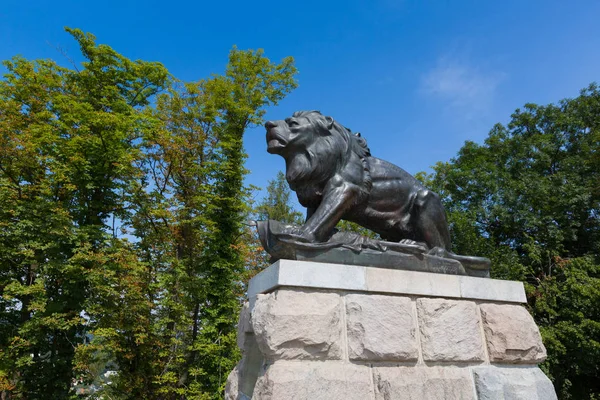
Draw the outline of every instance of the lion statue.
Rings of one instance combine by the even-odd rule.
[[[386,241],[425,244],[429,250],[450,254],[451,243],[444,208],[438,195],[422,186],[420,182],[404,170],[388,162],[372,156],[364,138],[341,125],[332,118],[317,111],[300,111],[283,120],[265,122],[268,153],[282,155],[286,164],[286,179],[291,189],[296,192],[300,204],[307,208],[307,221],[294,236],[297,241],[312,243],[326,242],[331,236],[338,222],[342,219],[354,222],[377,233]]]

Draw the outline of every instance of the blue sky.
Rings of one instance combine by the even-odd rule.
[[[56,47],[76,56],[78,50],[63,26],[77,27],[95,34],[99,42],[107,44],[128,57],[162,62],[175,77],[184,80],[195,80],[223,71],[231,47],[263,49],[269,58],[277,60],[289,55],[295,57],[300,86],[277,107],[269,109],[267,118],[282,119],[299,109],[318,109],[367,138],[373,155],[390,161],[413,173],[427,169],[438,161],[447,161],[455,155],[466,139],[482,143],[494,122],[506,123],[515,109],[528,102],[544,104],[576,96],[581,88],[600,79],[600,3],[596,0],[561,1],[513,0],[498,1],[370,0],[285,2],[281,1],[113,1],[94,2],[74,1],[3,0],[0,9],[0,59],[7,59],[18,53],[28,58],[52,58],[62,63],[67,63]],[[263,128],[247,131],[245,144],[248,155],[249,183],[264,187],[284,165],[280,157],[267,154]]]

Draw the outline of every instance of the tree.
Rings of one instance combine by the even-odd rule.
[[[292,193],[286,180],[283,172],[279,171],[274,179],[269,181],[266,189],[267,193],[251,211],[247,218],[250,220],[276,220],[291,224],[302,225],[305,219],[302,213],[296,210],[290,200],[290,197]],[[256,231],[253,229],[246,229],[244,236],[246,245],[246,263],[243,281],[246,288],[250,279],[265,268],[271,264],[271,258],[264,250]]]
[[[279,171],[275,179],[269,181],[267,188],[267,196],[256,206],[256,212],[258,220],[266,220],[270,219],[280,221],[286,223],[301,225],[304,221],[303,214],[295,209],[290,201],[291,190],[290,189],[283,172]]]
[[[220,398],[228,371],[233,368],[239,356],[235,340],[235,330],[244,277],[244,263],[248,249],[243,240],[248,193],[243,185],[244,167],[243,134],[248,127],[261,123],[265,106],[276,103],[295,87],[293,62],[290,57],[275,65],[264,57],[262,51],[241,51],[233,48],[225,74],[192,83],[180,83],[157,98],[156,110],[148,110],[161,124],[146,137],[142,145],[146,156],[141,165],[143,172],[130,198],[133,210],[127,223],[140,239],[137,245],[156,284],[152,330],[161,339],[152,374],[153,387],[142,383],[145,370],[138,367],[120,373],[115,382],[115,387],[131,396],[167,398]],[[144,360],[137,356],[128,363]]]
[[[594,398],[600,395],[597,379],[600,361],[600,319],[598,290],[600,241],[600,91],[593,83],[576,98],[545,106],[527,104],[523,110],[517,110],[507,127],[499,124],[494,127],[483,145],[467,142],[451,162],[436,164],[433,175],[420,174],[421,179],[440,194],[445,204],[453,237],[453,250],[458,253],[488,256],[492,259],[492,273],[494,277],[525,281],[531,309],[540,328],[549,353],[548,361],[542,365],[553,379],[561,398]]]
[[[70,70],[48,60],[28,61],[19,57],[4,63],[8,72],[0,83],[0,246],[1,340],[0,365],[0,385],[4,397],[36,399],[68,397],[73,376],[73,362],[76,351],[85,341],[88,327],[98,322],[94,313],[98,301],[109,304],[121,295],[112,285],[120,280],[123,291],[129,292],[126,278],[137,274],[137,261],[127,245],[113,235],[108,223],[119,217],[125,207],[121,194],[134,174],[131,161],[139,155],[135,143],[147,122],[140,110],[168,81],[167,71],[160,64],[128,60],[107,46],[96,46],[93,36],[77,30],[67,29],[77,41],[86,60],[82,70]]]
[[[262,51],[240,51],[234,48],[230,54],[229,62],[224,77],[207,81],[207,86],[213,102],[215,126],[219,143],[219,167],[216,172],[216,193],[214,207],[209,210],[209,217],[214,223],[212,234],[207,238],[202,264],[207,282],[203,308],[199,311],[203,322],[202,330],[198,336],[199,352],[196,363],[205,371],[218,371],[219,375],[213,374],[204,379],[202,390],[211,394],[213,399],[220,398],[224,388],[226,375],[235,365],[238,354],[235,329],[239,307],[239,284],[244,265],[244,257],[236,248],[240,243],[243,222],[247,210],[244,199],[243,177],[246,173],[244,167],[243,134],[248,127],[262,124],[266,106],[277,103],[297,85],[294,78],[296,70],[290,57],[279,64],[274,64],[264,57]]]
[[[106,45],[97,45],[92,35],[68,29],[78,42],[86,62],[72,70],[50,61],[28,61],[18,57],[7,63],[8,73],[0,85],[0,389],[3,398],[73,398],[72,378],[85,382],[101,381],[106,364],[118,372],[102,390],[110,398],[203,399],[220,398],[227,373],[237,361],[235,326],[243,285],[246,248],[242,240],[247,191],[243,186],[244,168],[243,134],[248,127],[261,123],[265,107],[276,103],[295,87],[293,59],[287,58],[278,64],[270,62],[261,51],[231,50],[226,73],[192,83],[175,82],[160,63],[129,60]]]
[[[592,257],[580,257],[572,259],[556,259],[553,274],[544,276],[535,288],[530,288],[530,305],[534,315],[539,324],[543,340],[549,355],[542,367],[554,382],[561,399],[598,399],[600,395],[600,385],[595,377],[600,375],[600,264]]]

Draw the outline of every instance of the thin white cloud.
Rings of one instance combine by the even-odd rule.
[[[434,68],[428,71],[422,76],[421,87],[422,92],[445,102],[453,108],[459,108],[469,116],[489,110],[493,102],[498,86],[504,78],[504,73],[493,71],[487,71],[482,68],[467,61],[449,57],[441,57]]]

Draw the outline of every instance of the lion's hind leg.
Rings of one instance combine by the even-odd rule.
[[[416,240],[425,242],[430,249],[437,247],[450,251],[451,244],[445,212],[439,196],[434,192],[424,189],[420,189],[417,194],[415,201],[414,218],[414,236]]]

